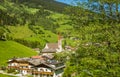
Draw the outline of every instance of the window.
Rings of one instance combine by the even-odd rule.
[[[42,69],[39,70],[42,72],[44,72],[44,70]]]
[[[47,68],[46,71],[48,71]]]

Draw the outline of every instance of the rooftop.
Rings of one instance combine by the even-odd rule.
[[[57,70],[57,69],[65,67],[64,63],[56,60],[46,59],[48,60],[42,60],[38,58],[40,57],[36,56],[33,56],[33,59],[32,57],[28,58],[27,57],[25,58],[14,58],[8,61],[8,63],[16,61],[15,62],[21,63],[19,64],[23,63],[24,65],[24,62],[28,64],[33,65],[33,67],[39,67],[41,64],[51,68],[55,70]]]
[[[58,45],[58,43],[47,43],[48,48],[51,49],[55,49],[59,48]]]

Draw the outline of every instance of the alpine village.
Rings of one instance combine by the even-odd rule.
[[[0,0],[0,77],[120,77],[120,0]]]

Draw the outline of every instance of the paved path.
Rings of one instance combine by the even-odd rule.
[[[11,73],[7,73],[1,70],[0,69],[0,74],[10,75],[11,76],[20,77],[24,77],[26,76],[16,75]]]

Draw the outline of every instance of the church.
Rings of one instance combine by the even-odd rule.
[[[59,52],[62,52],[63,51],[62,44],[62,38],[59,34],[58,37],[58,42],[56,43],[46,43],[45,47],[44,48],[43,50],[42,48],[42,53],[43,55],[47,55]]]

